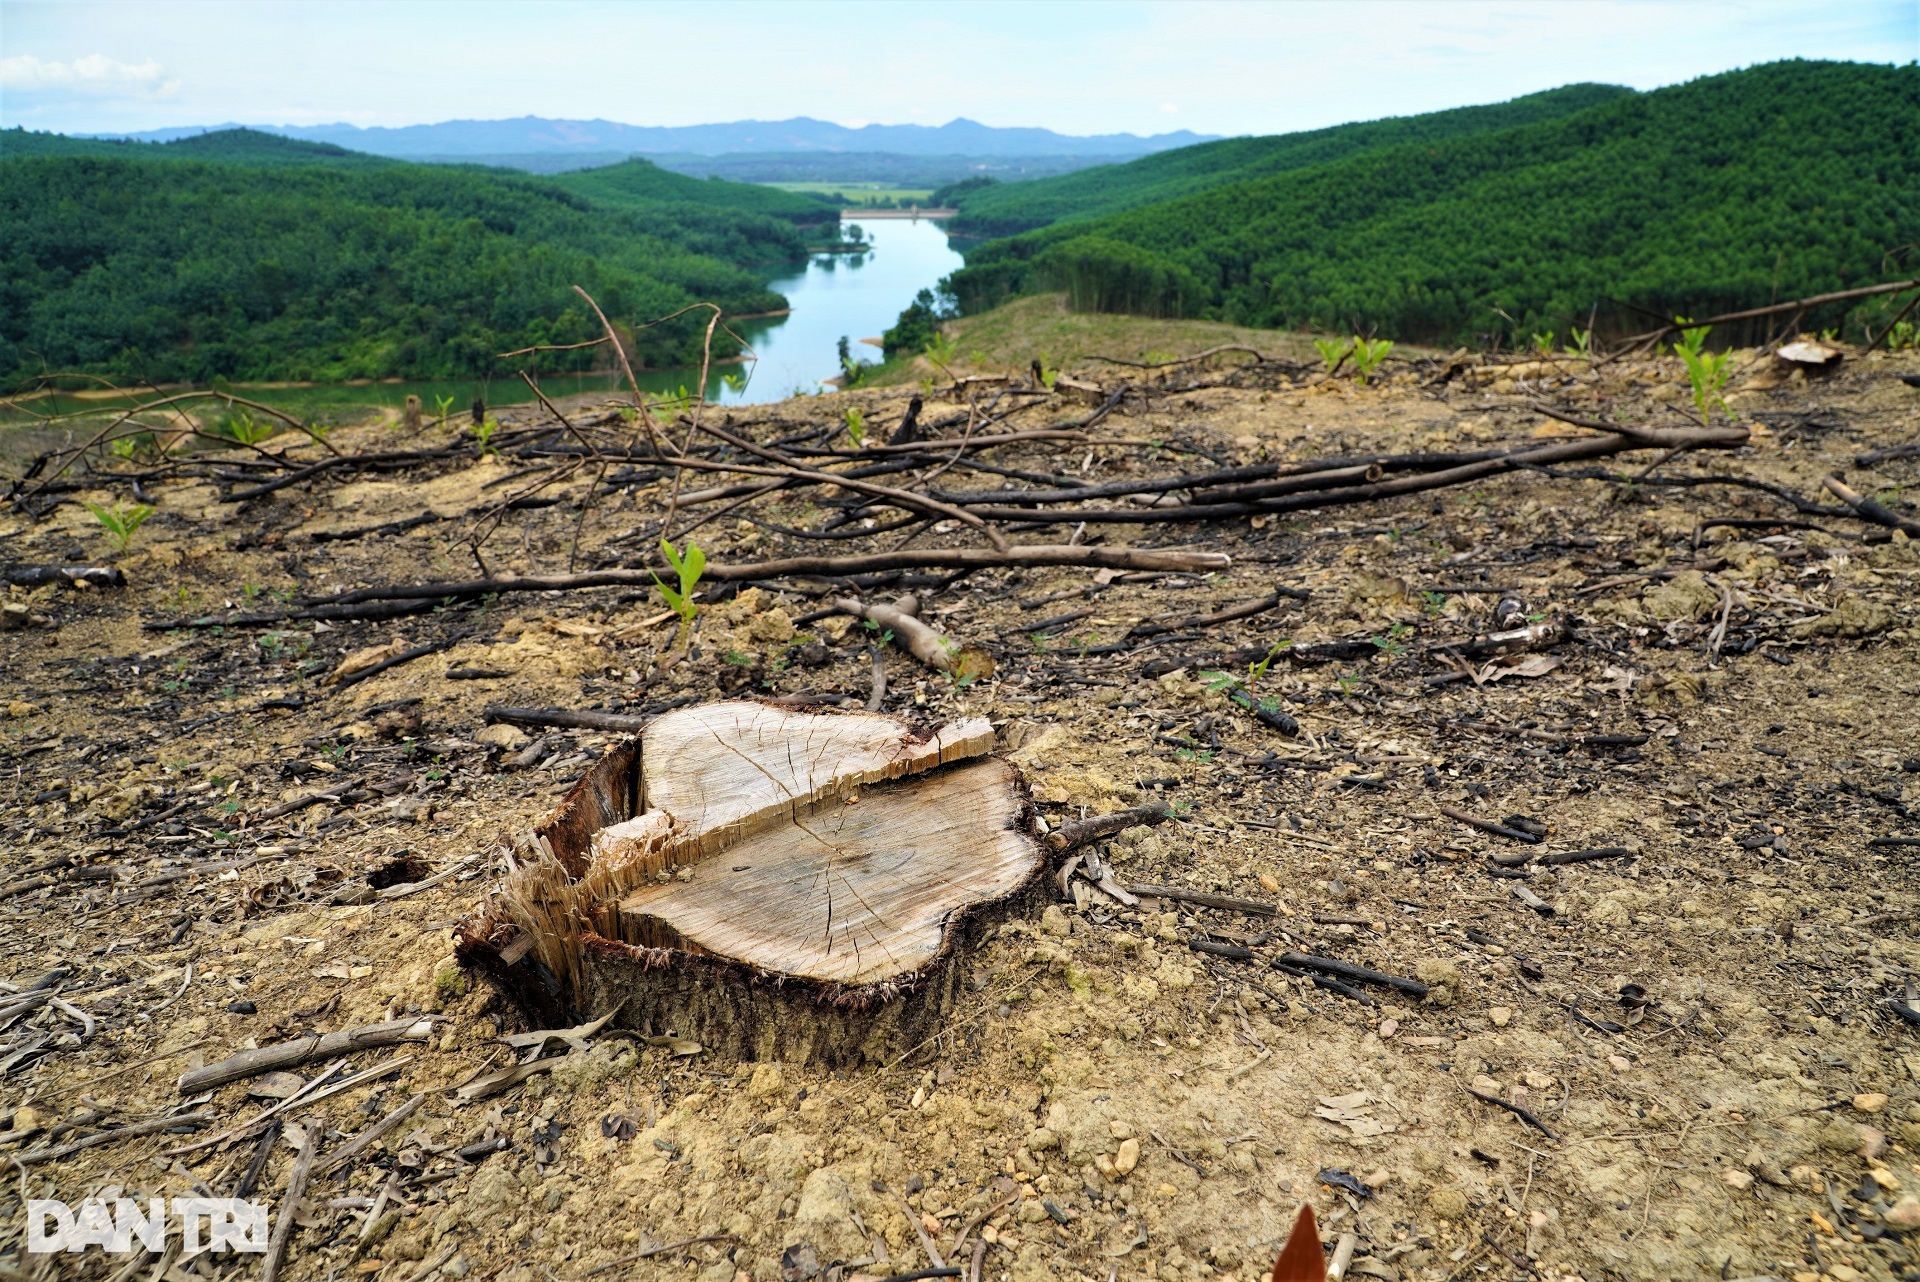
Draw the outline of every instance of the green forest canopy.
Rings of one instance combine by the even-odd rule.
[[[1555,119],[1451,138],[1396,144],[1089,220],[1078,219],[983,246],[945,284],[964,311],[974,314],[1020,294],[1064,290],[1075,308],[1205,318],[1261,327],[1366,330],[1405,340],[1448,343],[1585,325],[1594,309],[1617,326],[1645,327],[1647,314],[1706,314],[1868,283],[1911,269],[1920,220],[1920,67],[1793,61],[1756,67],[1643,94],[1617,96]],[[966,201],[983,200],[1010,188],[987,188]],[[1167,162],[1178,152],[1119,168]]]
[[[1006,184],[959,183],[939,194],[957,202],[958,214],[948,226],[951,231],[966,236],[1006,236],[1072,219],[1090,219],[1227,185],[1257,179],[1396,145],[1444,140],[1558,118],[1634,93],[1620,86],[1577,84],[1497,103],[1273,136],[1235,138],[1162,152],[1125,164],[1105,165],[1055,177]]]
[[[602,192],[572,190],[550,179],[467,166],[412,165],[241,129],[156,146],[0,130],[0,237],[9,249],[0,265],[0,387],[14,387],[42,372],[85,372],[153,382],[458,376],[487,372],[499,351],[596,339],[599,327],[570,287],[576,283],[593,293],[649,365],[696,362],[702,320],[635,328],[696,301],[714,301],[736,315],[785,306],[764,284],[765,269],[805,254],[801,224],[817,221],[817,202],[765,188],[687,178],[630,161]],[[546,369],[587,368],[602,354],[588,349],[542,357]]]

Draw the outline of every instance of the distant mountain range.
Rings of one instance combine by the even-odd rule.
[[[647,127],[602,120],[564,120],[529,117],[489,121],[465,120],[391,128],[334,124],[313,126],[261,125],[251,127],[293,138],[335,144],[349,149],[397,159],[476,160],[507,156],[594,154],[600,157],[640,154],[717,156],[737,154],[862,152],[914,156],[1135,158],[1214,139],[1186,130],[1144,137],[1131,134],[1070,136],[1039,128],[996,128],[961,118],[940,126],[875,124],[853,128],[801,116],[777,122],[749,121],[677,127]],[[170,141],[234,125],[166,129],[105,136],[143,141]]]

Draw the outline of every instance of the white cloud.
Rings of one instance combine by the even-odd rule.
[[[151,59],[133,65],[98,54],[77,57],[69,62],[46,61],[32,55],[18,55],[0,59],[0,89],[13,93],[79,93],[112,96],[168,97],[178,89],[178,81],[167,78],[159,62]]]

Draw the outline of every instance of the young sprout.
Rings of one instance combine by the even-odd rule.
[[[1343,362],[1352,353],[1353,345],[1349,339],[1314,339],[1314,345],[1319,352],[1329,375],[1335,372]]]
[[[867,430],[864,423],[864,416],[858,408],[848,407],[844,413],[844,420],[849,437],[855,448],[864,448],[867,440]]]
[[[698,605],[693,599],[695,590],[704,572],[706,561],[704,551],[689,541],[684,554],[679,553],[669,541],[663,538],[660,545],[676,576],[678,588],[670,588],[655,574],[653,578],[667,604],[681,618],[675,647],[684,648],[698,612]]]
[[[1372,340],[1356,337],[1354,341],[1353,358],[1357,374],[1357,383],[1362,386],[1366,385],[1370,376],[1395,345],[1389,340]]]
[[[133,535],[156,510],[153,506],[145,504],[128,505],[122,500],[116,500],[110,508],[90,503],[85,505],[122,553],[128,550]]]

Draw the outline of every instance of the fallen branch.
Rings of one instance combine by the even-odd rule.
[[[1132,827],[1159,824],[1170,815],[1170,807],[1166,801],[1155,801],[1123,811],[1064,822],[1044,839],[1048,847],[1057,853],[1064,853]]]
[[[304,1139],[287,1183],[260,1276],[260,1282],[275,1282],[291,1238],[300,1218],[300,1206],[317,1154],[324,1127],[317,1118],[310,1116],[302,1120]]]
[[[316,1060],[406,1041],[423,1041],[432,1033],[433,1017],[408,1017],[245,1051],[225,1060],[184,1073],[176,1083],[181,1094],[190,1095],[262,1073],[295,1067]]]
[[[961,649],[916,617],[918,602],[914,596],[904,596],[891,605],[865,602],[855,598],[839,598],[831,602],[843,612],[866,619],[877,628],[892,633],[893,638],[930,669],[943,673],[953,673],[959,665]]]
[[[1222,910],[1262,916],[1278,916],[1278,905],[1269,902],[1188,890],[1180,887],[1158,884],[1134,883],[1127,886],[1128,891],[1137,896],[1167,899]]]
[[[1911,536],[1920,537],[1920,522],[1900,516],[1873,499],[1857,492],[1836,477],[1829,476],[1825,481],[1825,487],[1862,518],[1887,527],[1905,532]]]
[[[1417,980],[1374,970],[1347,962],[1294,952],[1282,954],[1280,961],[1294,967],[1333,975],[1347,979],[1392,988],[1418,998],[1425,998],[1430,990],[1428,985]]]
[[[1070,545],[1025,545],[1001,551],[987,548],[915,549],[844,556],[804,556],[765,561],[706,565],[702,580],[726,582],[805,577],[841,578],[884,571],[929,568],[953,569],[1071,567],[1174,572],[1225,571],[1232,563],[1226,554]],[[571,575],[532,576],[357,589],[309,602],[313,605],[348,605],[374,601],[415,600],[451,601],[512,592],[576,590],[603,587],[651,587],[668,566],[657,569],[614,569]]]
[[[1708,327],[1731,322],[1806,310],[1816,306],[1903,291],[1920,286],[1920,278],[1916,278],[1812,296],[1800,299],[1711,316],[1701,320],[1684,322],[1672,321],[1658,329],[1621,340],[1621,347],[1655,342],[1684,328]]]
[[[604,730],[625,733],[637,733],[650,721],[649,717],[555,708],[531,709],[493,705],[485,710],[483,718],[486,724],[500,723],[540,728],[566,728]]]
[[[330,1158],[318,1173],[323,1178],[342,1168],[366,1151],[419,1108],[426,1098],[424,1092],[412,1096],[380,1121],[366,1128]]]
[[[21,1166],[61,1159],[93,1147],[179,1127],[198,1127],[210,1124],[215,1120],[212,1114],[190,1113],[150,1119],[99,1133],[64,1145],[36,1150],[21,1154],[10,1160]]]

